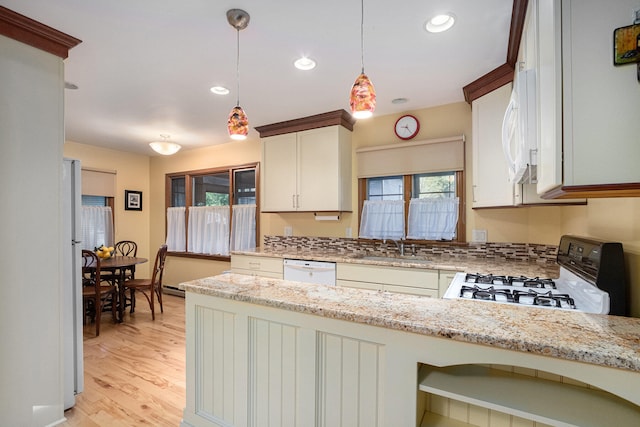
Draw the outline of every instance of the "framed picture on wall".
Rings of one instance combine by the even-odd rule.
[[[125,210],[131,210],[142,211],[142,191],[137,191],[125,190]]]
[[[640,24],[637,24],[615,29],[614,34],[614,65],[618,65],[637,62],[640,62]]]

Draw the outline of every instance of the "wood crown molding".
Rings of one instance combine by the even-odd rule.
[[[342,109],[316,115],[255,127],[254,129],[259,133],[261,138],[283,134],[302,131],[317,128],[335,125],[340,125],[353,132],[353,127],[355,123],[355,119],[349,113]]]
[[[82,42],[82,41],[25,16],[4,7],[0,5],[0,34],[57,56],[63,59],[67,59],[69,50]]]
[[[514,75],[514,68],[506,63],[486,74],[463,88],[464,97],[467,102],[470,103],[476,99],[504,85],[513,81]]]
[[[640,197],[640,183],[622,183],[620,184],[586,185],[574,186],[561,186],[547,192],[540,196],[544,199],[558,199],[581,198],[602,198],[625,197]]]
[[[500,66],[462,88],[466,102],[470,103],[474,100],[512,81],[513,81],[513,74],[518,54],[528,4],[528,0],[514,0],[513,5],[511,22],[507,52],[506,63]]]

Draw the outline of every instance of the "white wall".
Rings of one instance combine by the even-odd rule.
[[[0,35],[0,138],[1,148],[0,163],[2,214],[0,218],[0,236],[3,247],[0,262],[2,297],[0,308],[0,426],[39,426],[53,423],[63,418],[61,289],[62,279],[62,209],[60,193],[61,185],[63,130],[63,64],[60,58]]]

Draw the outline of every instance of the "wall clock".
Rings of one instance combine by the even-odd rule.
[[[403,140],[408,140],[414,138],[417,134],[420,128],[420,124],[418,120],[415,116],[411,115],[404,115],[399,117],[394,126],[394,131],[397,137]]]

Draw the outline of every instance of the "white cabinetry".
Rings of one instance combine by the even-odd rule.
[[[518,205],[561,204],[586,204],[586,199],[549,200],[541,198],[538,194],[536,184],[514,184],[510,182],[502,146],[502,128],[504,115],[511,96],[512,84],[507,84],[477,99],[472,102],[473,154],[473,208],[494,207],[502,207]],[[538,47],[537,0],[531,0],[529,3],[516,65],[521,70],[537,69],[538,65]],[[538,109],[537,115],[544,115],[549,114],[542,109]]]
[[[632,24],[632,11],[639,8],[637,0],[621,0],[614,2],[563,0],[534,0],[534,11],[537,15],[538,34],[538,79],[540,115],[540,140],[538,193],[546,193],[544,197],[570,197],[573,193],[583,197],[640,196],[640,169],[637,164],[640,157],[640,121],[637,116],[640,109],[640,86],[637,81],[635,65],[613,66],[613,29]]]
[[[510,206],[514,204],[514,186],[509,181],[508,171],[502,148],[501,136],[502,122],[511,94],[511,84],[507,84],[477,99],[472,102],[473,154],[473,208],[485,207]]]
[[[270,257],[245,255],[239,254],[232,254],[231,259],[231,269],[233,273],[255,276],[268,277],[272,278],[283,279],[283,259]]]
[[[336,274],[336,285],[341,286],[369,289],[382,290],[393,292],[412,294],[438,298],[439,281],[438,270],[434,270],[415,268],[392,267],[362,264],[342,263],[338,263]]]
[[[262,138],[262,212],[314,211],[351,211],[351,132],[342,126],[336,125]]]
[[[257,426],[342,426],[383,427],[391,425],[407,426],[415,424],[415,368],[395,367],[386,361],[386,346],[376,338],[376,328],[361,329],[346,322],[336,322],[318,317],[187,292],[187,400],[182,423],[182,427]],[[396,377],[404,382],[404,390],[394,394],[403,399],[404,408],[386,394],[385,389],[394,389]],[[383,332],[381,339],[390,341]]]

